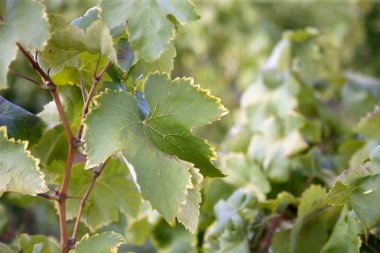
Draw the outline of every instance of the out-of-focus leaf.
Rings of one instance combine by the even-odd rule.
[[[8,135],[13,138],[23,140],[28,140],[32,144],[36,142],[40,138],[42,131],[43,125],[40,119],[35,115],[27,111],[8,101],[0,96],[0,126],[6,126],[7,128]]]

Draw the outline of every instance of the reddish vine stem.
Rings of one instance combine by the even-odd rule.
[[[100,81],[103,76],[110,66],[111,66],[112,62],[108,62],[108,63],[102,70],[99,74],[100,75],[97,75],[97,71],[99,62],[99,59],[98,59],[93,76],[93,82],[82,111],[81,119],[81,123],[79,127],[78,131],[76,135],[76,138],[79,142],[80,140],[82,135],[83,129],[83,121],[88,111],[89,106],[95,91],[96,86]]]
[[[272,219],[269,225],[265,235],[262,241],[261,242],[259,252],[262,253],[267,252],[271,242],[272,237],[275,232],[276,228],[282,219],[283,216],[281,215],[278,216]]]
[[[78,229],[81,217],[83,213],[83,209],[85,206],[87,200],[92,190],[93,189],[97,179],[100,175],[104,169],[106,165],[109,160],[109,157],[98,169],[94,170],[94,175],[92,180],[91,183],[87,189],[85,193],[81,199],[80,204],[77,215],[71,239],[71,241],[75,242],[77,237]]]
[[[75,151],[74,140],[73,134],[72,134],[68,120],[66,118],[64,110],[57,90],[56,86],[49,76],[30,55],[18,42],[17,45],[19,49],[34,70],[42,77],[44,81],[46,86],[50,88],[50,91],[57,108],[59,116],[64,128],[67,138],[69,146],[68,154],[61,187],[58,194],[58,213],[60,228],[60,235],[61,253],[66,253],[69,251],[68,244],[69,240],[68,239],[67,225],[66,216],[66,208],[67,190]]]

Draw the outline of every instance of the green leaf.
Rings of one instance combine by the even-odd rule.
[[[60,251],[60,246],[58,242],[52,237],[47,237],[43,235],[36,235],[30,236],[26,234],[22,234],[19,239],[20,246],[23,253],[59,253]]]
[[[89,227],[91,231],[95,231],[103,226],[115,221],[119,221],[119,210],[123,215],[128,215],[133,217],[137,216],[141,200],[140,194],[137,188],[133,182],[129,180],[126,165],[120,161],[112,158],[107,164],[100,176],[99,176],[86,204],[81,221]],[[68,191],[68,195],[82,197],[90,185],[94,175],[92,171],[84,169],[83,164],[78,164],[73,167],[70,179],[70,187]],[[77,213],[79,206],[79,199],[68,199],[66,203],[67,207],[67,219],[72,219],[76,218]]]
[[[117,252],[117,248],[121,245],[125,243],[125,239],[119,234],[114,232],[105,232],[100,234],[96,234],[90,237],[87,233],[79,242],[78,242],[74,250],[75,253],[90,253],[88,252],[97,253],[110,253]]]
[[[149,74],[157,71],[162,72],[169,73],[173,70],[174,62],[174,58],[176,55],[176,50],[173,44],[174,43],[170,43],[167,48],[161,55],[159,58],[152,62],[148,62],[145,60],[141,59],[134,65],[133,66],[130,72],[130,74],[135,80],[139,78],[141,75],[146,78],[147,78]]]
[[[334,186],[330,189],[324,201],[325,204],[332,205],[343,205],[351,196],[352,191],[353,193],[354,188],[350,186],[348,186],[339,181],[337,181]]]
[[[64,67],[62,71],[54,75],[52,75],[52,79],[56,85],[62,85],[80,85],[80,77],[81,75],[85,87],[90,88],[93,82],[93,77],[94,71],[97,61],[99,57],[98,55],[91,54],[87,52],[83,52],[79,54],[78,60],[74,64],[66,62]],[[104,68],[108,61],[105,57],[101,57],[99,61],[98,68],[98,74]],[[107,74],[104,74],[100,83],[111,80]]]
[[[222,175],[218,169],[211,163],[210,158],[214,157],[214,151],[207,143],[191,134],[191,128],[207,124],[220,117],[225,113],[225,109],[216,98],[212,97],[205,91],[196,86],[188,79],[169,80],[166,75],[154,74],[149,77],[145,85],[145,98],[149,105],[150,111],[147,119],[141,120],[138,107],[137,98],[123,91],[108,91],[97,98],[97,106],[87,116],[85,122],[87,129],[84,136],[86,147],[85,151],[88,159],[86,166],[91,167],[98,165],[115,152],[126,149],[124,153],[129,162],[133,165],[137,175],[137,181],[140,186],[143,195],[169,222],[173,222],[180,204],[185,200],[186,188],[190,178],[188,171],[191,165],[180,160],[173,156],[194,163],[195,167],[199,168],[203,175],[216,176]],[[197,112],[193,111],[194,106],[198,108]]]
[[[131,142],[127,140],[132,137],[133,132],[145,139],[147,146],[152,146],[152,150],[157,149],[168,154],[175,155],[179,158],[194,163],[204,176],[222,176],[220,172],[209,160],[215,157],[214,151],[207,143],[191,134],[191,128],[208,124],[224,115],[226,111],[217,98],[210,96],[207,92],[192,84],[192,79],[183,79],[169,80],[166,75],[153,74],[148,79],[145,85],[145,98],[150,108],[149,116],[145,120],[140,119],[136,98],[124,92],[109,91],[99,97],[97,109],[89,114],[86,120],[88,127],[84,138],[87,144],[86,152],[89,160],[86,166],[90,167],[98,165],[118,150],[133,149],[137,142]],[[101,118],[110,125],[105,129],[97,118]],[[197,111],[192,110],[197,106]],[[101,136],[97,133],[103,132]],[[124,117],[120,115],[129,115]]]
[[[0,252],[5,253],[17,253],[18,251],[14,249],[13,249],[7,245],[4,244],[0,242]]]
[[[90,25],[87,29],[85,39],[86,50],[91,53],[99,53],[107,58],[110,62],[117,62],[116,52],[113,46],[113,39],[108,28],[103,20],[97,20]]]
[[[24,1],[6,1],[6,11],[4,19],[3,24],[12,27],[12,28],[16,34],[16,41],[20,43],[27,48],[42,50],[49,36],[48,29],[48,25],[46,15],[44,8],[40,2],[29,0]]]
[[[367,227],[371,227],[380,223],[380,213],[378,212],[377,201],[380,197],[380,175],[372,175],[374,176],[369,176],[364,179],[360,184],[353,192],[351,197],[352,207],[355,211],[358,216],[363,222]]]
[[[354,130],[360,134],[368,138],[378,139],[380,138],[380,134],[378,130],[378,126],[380,123],[380,106],[376,106],[374,110],[366,115],[366,116],[362,118]]]
[[[16,57],[17,50],[15,42],[16,40],[16,35],[12,28],[5,24],[1,24],[3,25],[0,28],[0,48],[2,48],[3,49],[1,54],[0,61],[0,89],[2,89],[6,88],[8,68],[10,64]]]
[[[134,58],[134,53],[132,49],[131,49],[127,39],[123,38],[121,38],[121,39],[114,43],[113,47],[115,48],[117,55],[117,62],[121,69],[126,72],[127,71],[129,70],[133,62]]]
[[[35,115],[27,111],[8,101],[0,96],[0,126],[7,126],[7,131],[9,136],[16,139],[27,140],[32,144],[36,142],[40,138],[42,131],[43,124],[39,118]]]
[[[271,188],[268,180],[264,174],[259,166],[255,163],[242,154],[231,154],[224,157],[222,161],[222,165],[223,171],[227,176],[223,179],[227,182],[237,187],[248,190],[253,192],[257,195],[258,199],[263,200],[265,199],[265,194],[269,192]]]
[[[290,243],[289,245],[290,239],[291,230],[282,230],[275,233],[272,240],[271,241],[271,247],[273,251],[273,253],[289,253]]]
[[[309,189],[305,191],[302,195],[300,203],[298,210],[296,223],[294,225],[291,232],[290,251],[291,253],[296,252],[303,252],[300,250],[308,246],[302,243],[304,240],[300,239],[303,237],[315,236],[315,234],[321,233],[318,239],[323,241],[327,234],[324,227],[326,225],[313,219],[308,218],[314,213],[323,205],[323,201],[326,195],[326,189],[318,185],[312,185]],[[308,227],[313,227],[314,229],[309,229],[309,233],[301,233]],[[313,248],[312,250],[310,247],[310,252],[318,252]],[[314,246],[318,245],[318,241],[314,241]],[[316,218],[317,220],[320,218]]]
[[[8,139],[6,131],[6,127],[0,127],[0,173],[2,176],[0,183],[0,195],[4,192],[10,191],[25,194],[34,195],[48,191],[48,189],[43,178],[44,176],[42,172],[38,169],[39,160],[30,155],[30,152],[26,150],[27,146],[27,142],[17,141],[13,139]]]
[[[0,89],[5,88],[6,86],[6,76],[9,65],[16,57],[16,41],[26,48],[42,50],[49,36],[48,30],[48,26],[44,9],[40,3],[32,0],[26,0],[24,1],[7,1],[4,19],[0,27],[0,48],[2,48],[2,53],[0,59]]]
[[[167,46],[169,42],[174,36],[174,25],[171,21],[168,16],[172,16],[182,24],[189,22],[198,18],[198,16],[194,10],[193,6],[188,0],[168,1],[146,0],[141,1],[125,0],[109,0],[101,2],[102,14],[107,24],[111,29],[127,21],[128,35],[132,47],[140,58],[148,61],[152,61],[158,58]]]
[[[84,51],[94,54],[102,54],[110,61],[117,63],[116,52],[113,46],[113,40],[109,30],[105,23],[101,20],[94,21],[87,29],[86,32],[78,27],[67,25],[69,26],[59,25],[59,29],[55,30],[49,40],[47,45],[41,53],[41,57],[52,67],[56,68],[68,60]],[[66,22],[62,20],[61,23]]]
[[[54,160],[58,160],[65,161],[67,154],[67,138],[62,125],[61,125],[44,132],[38,143],[34,145],[31,151],[34,156],[40,159],[40,164],[45,167]]]
[[[351,213],[348,210],[346,206],[345,206],[342,211],[338,220],[330,237],[328,241],[324,246],[321,253],[360,253],[359,249],[361,245],[361,241],[359,236],[357,236],[358,230],[358,224],[354,220]]]
[[[154,74],[149,77],[145,85],[145,98],[150,108],[149,116],[144,120],[140,118],[137,100],[134,96],[122,91],[108,91],[97,98],[97,107],[90,112],[85,121],[87,128],[84,137],[86,143],[87,167],[92,167],[97,165],[119,150],[126,150],[124,154],[130,163],[134,166],[137,176],[137,181],[140,186],[143,195],[169,222],[173,222],[181,203],[185,200],[186,188],[190,179],[188,171],[191,165],[183,162],[172,155],[184,160],[191,162],[199,169],[203,175],[214,176],[221,176],[220,172],[209,160],[215,155],[212,148],[202,140],[192,135],[190,128],[210,123],[223,115],[225,110],[216,98],[209,96],[207,92],[202,90],[188,79],[169,80],[166,75]]]
[[[93,7],[89,9],[88,9],[84,16],[74,19],[71,23],[72,26],[76,26],[86,31],[87,28],[94,22],[99,19],[99,15],[100,9],[97,7]]]
[[[220,252],[227,253],[236,253],[234,252],[243,253],[250,253],[249,242],[245,237],[246,237],[244,230],[240,228],[233,228],[229,229],[226,229],[220,238]]]
[[[201,183],[203,179],[202,175],[200,174],[198,170],[194,168],[190,168],[189,173],[190,171],[191,177],[191,187],[187,189],[186,199],[184,203],[181,203],[180,208],[177,214],[177,218],[179,222],[183,224],[190,232],[194,233],[197,229],[200,212],[199,210],[202,199],[200,191],[201,189]]]

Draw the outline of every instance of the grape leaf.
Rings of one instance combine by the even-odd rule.
[[[326,189],[318,185],[313,185],[303,193],[301,199],[300,204],[298,210],[298,215],[295,223],[293,227],[291,232],[290,245],[290,252],[303,252],[298,250],[306,246],[303,244],[301,238],[309,234],[302,234],[303,229],[307,223],[312,222],[313,225],[315,223],[306,218],[312,214],[322,206],[324,199],[326,195]],[[318,231],[320,229],[324,230],[322,222],[321,227],[317,226],[309,226],[314,228]],[[320,231],[320,235],[317,240],[323,240],[324,236],[323,231]]]
[[[360,134],[368,138],[378,139],[380,136],[377,127],[380,123],[380,107],[379,105],[375,107],[373,111],[369,113],[364,117],[362,118],[354,130]]]
[[[108,253],[117,252],[117,248],[124,243],[125,243],[125,239],[119,234],[114,232],[104,232],[100,234],[96,234],[90,237],[87,233],[85,236],[82,237],[82,238],[77,244],[74,251],[76,253],[90,253],[88,252],[97,253]]]
[[[149,73],[152,73],[157,71],[162,72],[170,73],[173,70],[174,58],[176,55],[176,51],[174,46],[172,42],[169,45],[161,55],[159,58],[152,62],[148,62],[145,60],[141,59],[134,65],[130,72],[130,76],[132,76],[135,80],[139,78],[141,75],[145,78],[148,77]]]
[[[203,179],[202,175],[201,175],[197,169],[191,168],[189,171],[191,175],[191,186],[192,187],[188,188],[185,202],[180,205],[180,208],[177,214],[177,218],[179,222],[183,224],[190,232],[194,233],[197,229],[200,212],[199,210],[201,201],[202,199],[200,191],[201,187],[200,185]]]
[[[358,230],[358,225],[355,221],[352,216],[348,211],[347,207],[345,206],[342,211],[338,220],[330,237],[328,241],[324,246],[321,251],[321,253],[355,253],[360,252],[359,250],[361,243],[360,237],[357,236]]]
[[[99,15],[98,17],[100,11],[98,7],[93,7],[89,9],[88,9],[84,16],[74,19],[71,23],[72,26],[76,26],[86,31],[87,28],[95,21],[99,19]]]
[[[222,166],[223,170],[227,176],[223,179],[227,182],[237,187],[241,188],[246,189],[255,193],[259,199],[264,200],[265,198],[265,194],[269,192],[271,188],[268,180],[257,164],[251,161],[245,156],[242,154],[230,154],[232,155],[225,156],[222,161]]]
[[[124,71],[128,71],[130,68],[133,62],[135,56],[133,51],[130,46],[128,40],[124,38],[122,38],[113,44],[117,54],[117,62],[119,67]]]
[[[80,84],[80,76],[81,76],[85,87],[91,87],[93,80],[93,75],[96,63],[99,57],[98,55],[91,54],[87,52],[83,52],[79,54],[78,60],[74,63],[66,62],[64,67],[62,71],[52,76],[52,79],[56,85],[65,85],[70,84],[68,85]],[[98,73],[104,68],[108,61],[105,57],[101,57],[99,61],[98,68]],[[105,72],[100,82],[107,81],[111,80]]]
[[[117,62],[116,53],[115,49],[113,47],[113,42],[112,37],[108,28],[102,20],[97,20],[87,27],[86,33],[79,27],[69,25],[67,26],[61,25],[57,26],[61,29],[56,29],[49,40],[47,45],[41,53],[41,57],[52,67],[57,68],[66,61],[82,52],[86,51],[93,54],[101,53],[103,55],[109,60],[113,62]],[[66,21],[59,21],[63,23]]]
[[[343,205],[351,196],[352,191],[353,193],[354,188],[350,186],[348,186],[339,181],[337,181],[334,186],[330,189],[324,201],[325,204],[332,205]]]
[[[127,21],[128,35],[132,47],[140,58],[148,61],[152,61],[158,58],[167,46],[169,42],[174,36],[174,25],[168,17],[169,16],[173,17],[182,24],[189,22],[198,18],[193,6],[190,1],[186,0],[168,1],[146,0],[141,1],[127,0],[110,0],[101,2],[102,14],[107,24],[111,29]]]
[[[30,236],[26,234],[21,234],[19,239],[20,245],[22,252],[27,253],[59,253],[60,251],[60,247],[58,242],[52,237],[47,237],[43,235],[36,235]]]
[[[197,86],[193,85],[189,79],[183,79],[169,80],[166,75],[155,74],[148,77],[145,87],[145,98],[149,105],[150,111],[147,119],[141,120],[138,107],[137,98],[123,91],[107,91],[97,98],[97,106],[86,117],[85,124],[87,129],[84,135],[85,149],[88,159],[86,166],[91,167],[98,165],[115,152],[126,149],[125,155],[137,172],[137,180],[141,188],[143,196],[152,203],[152,205],[160,211],[168,221],[173,221],[179,206],[185,197],[186,186],[189,181],[190,175],[187,171],[190,165],[179,160],[172,156],[191,162],[198,168],[203,175],[214,176],[222,176],[221,172],[209,160],[215,156],[213,149],[201,139],[192,135],[190,128],[207,124],[221,117],[226,111],[219,101]],[[195,106],[198,111],[193,111]]]
[[[44,9],[40,3],[32,0],[26,0],[24,1],[6,1],[6,9],[4,19],[0,27],[0,48],[2,48],[2,55],[0,61],[0,89],[5,88],[6,86],[6,76],[9,65],[16,58],[16,41],[27,48],[42,50],[49,36],[48,29],[48,25]]]
[[[95,231],[101,227],[119,219],[119,210],[122,214],[134,217],[138,214],[138,212],[141,201],[140,195],[134,183],[128,179],[127,169],[124,163],[115,159],[111,159],[107,164],[100,176],[99,176],[86,204],[81,221],[89,226],[91,231]],[[85,170],[83,164],[78,164],[73,167],[70,179],[70,187],[68,191],[69,196],[79,197],[83,196],[85,192],[91,183],[94,174],[89,170]],[[79,206],[79,200],[69,198],[66,203],[67,207],[67,219],[72,219],[76,218],[77,213]]]
[[[352,207],[355,211],[355,212],[367,227],[371,227],[380,223],[380,215],[377,208],[377,201],[380,196],[380,175],[373,175],[365,178],[363,180],[357,188],[353,192],[351,198]]]
[[[154,74],[149,76],[145,86],[145,98],[149,105],[150,113],[146,119],[141,120],[138,111],[137,102],[135,97],[125,92],[108,91],[100,96],[97,108],[90,112],[85,122],[88,127],[84,138],[87,144],[86,152],[88,156],[87,168],[98,165],[118,150],[133,148],[128,139],[132,132],[139,134],[155,148],[189,162],[194,163],[195,167],[199,168],[202,174],[206,176],[222,176],[221,172],[210,162],[210,158],[215,158],[214,150],[202,140],[192,135],[190,129],[191,128],[208,124],[224,115],[227,111],[215,97],[210,96],[207,92],[192,84],[191,79],[183,79],[169,80],[166,75]],[[104,123],[100,123],[97,118],[101,118],[110,126],[104,129]],[[123,117],[119,115],[128,115],[128,117]],[[195,106],[198,111],[193,111]]]
[[[30,152],[26,150],[27,142],[17,141],[13,139],[8,139],[6,131],[6,127],[0,127],[0,173],[2,176],[0,183],[0,195],[4,192],[10,191],[25,194],[34,195],[48,191],[48,189],[43,178],[44,176],[42,172],[38,169],[39,160],[30,155]]]
[[[0,96],[0,126],[7,126],[7,131],[9,136],[16,139],[27,140],[32,144],[38,140],[41,135],[43,125],[40,119],[35,115],[27,111],[8,101]]]

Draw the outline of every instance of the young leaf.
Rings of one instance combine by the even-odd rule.
[[[164,1],[150,0],[137,1],[127,0],[109,0],[101,2],[102,14],[107,24],[111,29],[127,21],[129,40],[133,49],[137,52],[139,58],[149,61],[153,61],[159,57],[170,41],[174,36],[174,25],[167,16],[172,16],[182,24],[189,22],[198,18],[193,5],[189,0]]]
[[[26,150],[27,142],[17,141],[13,139],[8,139],[6,131],[6,127],[0,127],[0,172],[1,176],[0,185],[0,195],[4,192],[10,191],[25,194],[34,195],[48,191],[48,189],[43,178],[44,176],[42,172],[38,169],[39,160],[30,155],[30,152]]]
[[[125,239],[119,234],[114,232],[105,232],[100,234],[96,234],[90,237],[87,233],[79,242],[78,242],[74,250],[75,253],[79,253],[100,252],[108,253],[117,252],[117,248],[124,243],[125,243]]]
[[[25,0],[23,1],[6,1],[6,7],[4,19],[0,27],[0,48],[2,48],[2,55],[0,61],[0,89],[5,88],[6,82],[6,74],[9,66],[16,56],[16,41],[27,48],[42,50],[49,36],[48,29],[48,24],[46,19],[46,15],[42,6],[39,2],[31,0]]]
[[[81,221],[89,226],[91,231],[95,231],[103,226],[115,221],[119,220],[119,211],[123,214],[135,217],[138,213],[141,202],[140,194],[134,183],[128,179],[127,169],[125,164],[115,159],[111,159],[107,164],[100,176],[99,176],[86,204]],[[89,170],[85,170],[83,164],[78,164],[73,167],[70,182],[70,187],[68,193],[69,196],[79,197],[83,196],[90,184],[93,178],[93,172]],[[79,200],[75,198],[67,199],[67,218],[72,219],[76,218],[77,213],[79,206]]]

